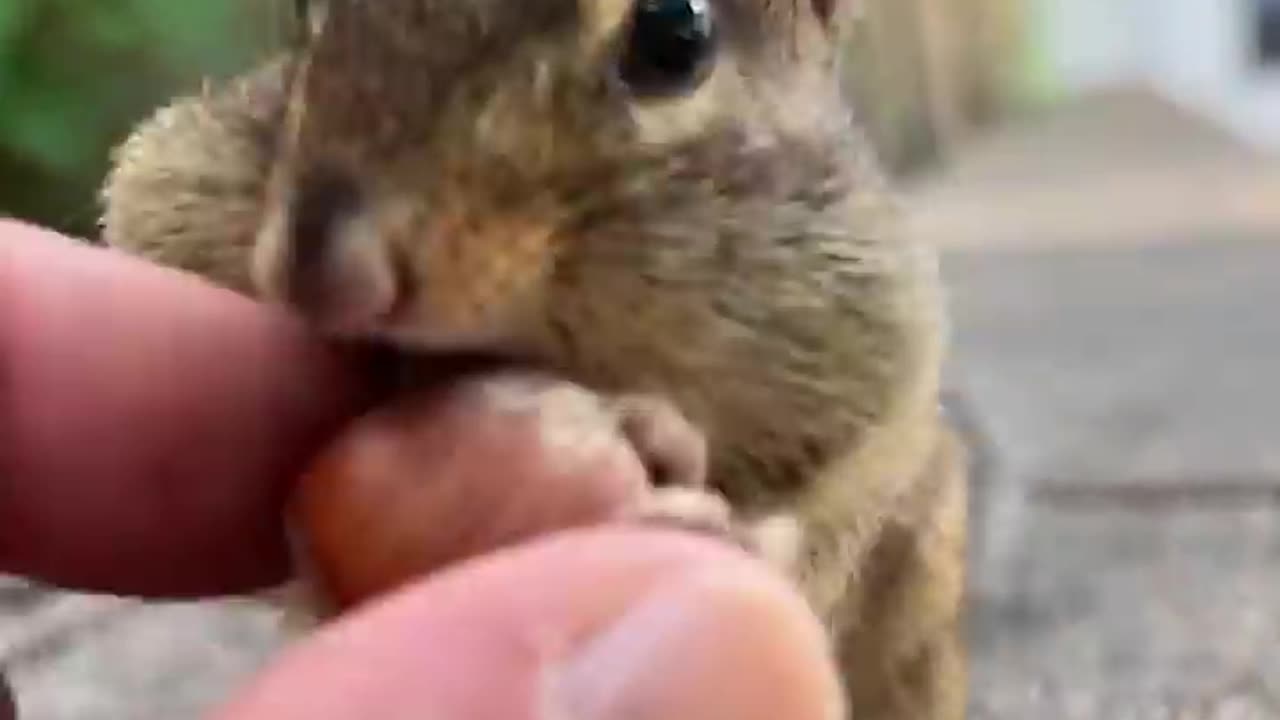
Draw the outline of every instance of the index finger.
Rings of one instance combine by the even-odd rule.
[[[280,510],[296,468],[360,405],[362,393],[349,361],[279,313],[192,277],[19,224],[0,222],[0,570],[90,590],[179,596],[242,592],[285,578],[288,563]]]

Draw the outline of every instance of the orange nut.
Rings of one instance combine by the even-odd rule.
[[[611,519],[647,489],[645,469],[599,396],[578,386],[541,375],[510,371],[466,378],[453,385],[409,396],[356,422],[304,475],[291,506],[292,521],[313,580],[338,611],[447,565],[542,533]]]

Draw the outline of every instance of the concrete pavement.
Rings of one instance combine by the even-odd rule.
[[[989,139],[911,196],[919,227],[948,248],[943,269],[952,293],[956,325],[951,377],[994,447],[993,471],[978,488],[984,506],[976,573],[974,718],[1280,718],[1280,379],[1280,187],[1276,168],[1172,109],[1139,95],[1096,99]]]

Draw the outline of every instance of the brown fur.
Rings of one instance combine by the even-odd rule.
[[[612,50],[630,3],[619,0],[529,0],[515,13],[505,0],[332,0],[314,38],[291,61],[269,67],[219,92],[181,100],[143,125],[123,147],[106,188],[105,238],[112,244],[268,298],[288,298],[305,279],[319,326],[346,302],[366,303],[370,312],[345,315],[339,331],[437,350],[498,346],[539,357],[602,392],[666,396],[708,435],[709,481],[746,524],[781,515],[796,518],[802,531],[800,561],[790,571],[838,640],[855,718],[946,720],[963,717],[967,685],[960,618],[965,560],[965,480],[960,449],[938,414],[939,375],[944,345],[944,316],[934,253],[903,233],[889,193],[838,92],[833,34],[850,2],[720,0],[715,3],[725,42],[711,76],[694,91],[659,101],[638,101],[608,82]],[[290,231],[310,192],[345,209],[333,237],[297,237]]]

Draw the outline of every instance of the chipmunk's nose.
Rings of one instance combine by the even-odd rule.
[[[356,184],[341,174],[326,171],[301,178],[282,227],[284,248],[278,255],[280,266],[274,273],[277,296],[319,329],[346,335],[360,335],[376,329],[396,303],[397,275],[389,246],[364,208]]]

